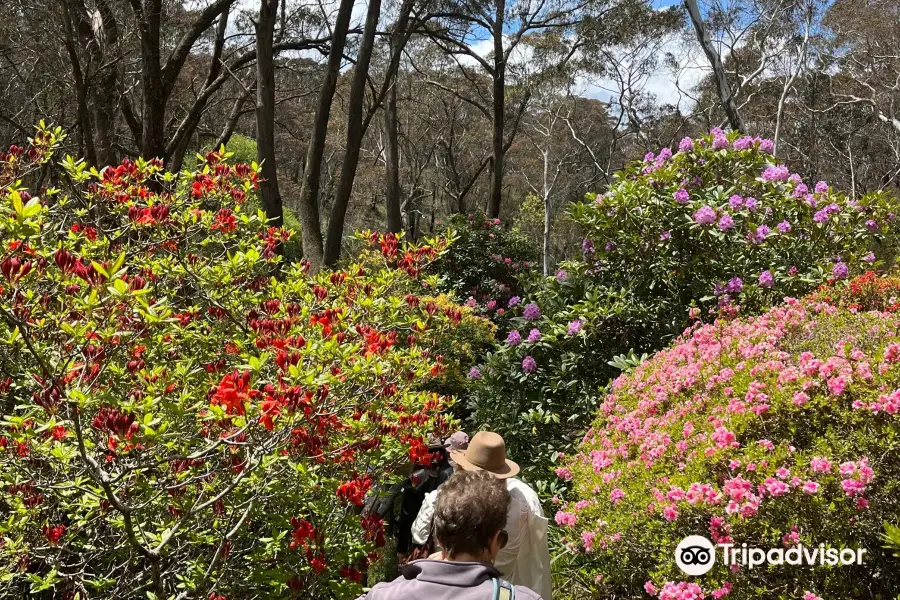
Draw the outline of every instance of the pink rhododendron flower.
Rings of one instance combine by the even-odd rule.
[[[558,511],[555,516],[555,521],[557,525],[564,526],[574,526],[577,521],[577,514],[562,511]]]

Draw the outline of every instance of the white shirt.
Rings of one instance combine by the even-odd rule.
[[[544,600],[551,600],[550,561],[547,533],[549,523],[543,514],[538,496],[527,484],[515,478],[510,478],[506,480],[511,499],[505,530],[508,536],[508,543],[497,555],[494,565],[512,584],[525,586],[540,594]],[[436,498],[439,490],[427,493],[412,527],[413,542],[421,545],[426,542],[430,532]]]

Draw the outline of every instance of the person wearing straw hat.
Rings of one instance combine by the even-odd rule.
[[[543,513],[538,496],[530,486],[515,477],[520,471],[520,466],[506,456],[505,442],[498,433],[483,431],[474,435],[465,449],[451,450],[450,459],[463,471],[485,471],[497,478],[505,481],[511,498],[505,530],[508,536],[507,544],[497,554],[493,565],[513,584],[521,585],[536,591],[546,600],[550,600],[551,596],[549,547],[547,534],[549,524]],[[439,489],[427,496],[413,526],[413,539],[427,539],[430,532],[435,500],[440,493]]]
[[[527,587],[510,583],[493,564],[507,542],[508,536],[504,528],[509,510],[510,494],[504,482],[483,471],[461,471],[454,474],[445,484],[435,504],[433,523],[434,535],[443,549],[437,556],[410,562],[400,567],[400,576],[392,581],[379,583],[357,600],[546,600]]]

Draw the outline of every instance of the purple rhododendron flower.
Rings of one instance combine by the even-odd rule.
[[[526,320],[533,321],[539,318],[541,314],[539,307],[534,303],[531,303],[526,306],[524,310],[523,315]]]
[[[508,333],[508,335],[506,339],[506,343],[512,346],[516,346],[522,343],[522,339],[521,334],[517,330],[513,330]]]
[[[737,139],[733,144],[733,148],[738,151],[747,150],[753,148],[754,144],[754,138],[749,136],[745,136]]]
[[[825,210],[830,214],[835,214],[841,212],[841,209],[839,205],[835,203],[831,203],[823,210]]]
[[[836,279],[844,279],[848,277],[849,271],[848,267],[845,263],[841,262],[837,262],[833,267],[832,272],[832,276]]]
[[[744,201],[743,197],[737,194],[730,196],[729,203],[730,207],[734,210],[738,210],[743,207]]]
[[[785,181],[787,180],[790,174],[788,168],[783,165],[778,165],[776,166],[771,166],[766,168],[762,174],[763,179],[770,182]]]
[[[562,282],[563,281],[567,278],[568,274],[566,270],[560,270],[556,273],[555,277],[558,282]]]
[[[605,245],[605,249],[608,253],[609,252],[616,250],[617,246],[611,241],[608,241]]]
[[[479,379],[483,376],[482,375],[480,371],[477,367],[473,366],[470,370],[468,376],[471,379]]]
[[[723,134],[721,135],[715,135],[713,140],[712,147],[715,150],[723,149],[729,147],[729,143],[727,137]]]
[[[821,194],[828,193],[829,189],[828,184],[824,181],[820,181],[815,184],[815,189],[814,187],[815,192]]]
[[[529,333],[527,340],[528,343],[536,343],[542,339],[542,335],[539,329],[533,327]]]
[[[862,260],[868,263],[872,263],[875,262],[876,258],[875,254],[873,252],[869,252],[868,254],[864,256]]]
[[[791,266],[788,270],[788,275],[792,277],[797,275],[799,269],[795,266]]]
[[[708,206],[703,206],[694,213],[693,218],[698,224],[704,225],[713,224],[716,220],[716,213],[714,209]]]
[[[770,154],[774,152],[774,143],[772,140],[760,138],[756,138],[758,139],[758,147],[760,152],[766,153]]]
[[[878,225],[876,221],[870,219],[865,222],[865,226],[871,231],[874,231],[878,229]]]
[[[671,232],[669,231],[665,231],[660,233],[660,241],[666,241],[670,239],[671,237]]]
[[[694,142],[692,138],[688,137],[684,137],[679,144],[679,150],[683,152],[688,152],[694,150]]]
[[[788,181],[792,183],[796,186],[802,185],[802,179],[800,175],[795,173],[794,173],[789,176]]]
[[[487,310],[491,310],[495,309],[497,304],[495,300],[490,300],[487,304],[486,306]]]
[[[515,306],[520,303],[521,299],[521,298],[517,296],[514,296],[509,299],[508,303],[508,307],[511,308]]]
[[[766,239],[771,231],[769,227],[763,224],[758,226],[755,233],[755,238],[757,242],[761,242]]]
[[[589,256],[594,254],[595,250],[594,243],[589,239],[585,239],[582,243],[582,251],[585,255]]]
[[[644,160],[646,162],[652,162],[655,158],[656,154],[652,152],[649,152],[645,155]]]
[[[522,362],[522,370],[527,373],[531,373],[535,371],[537,366],[535,359],[531,356],[525,356]]]
[[[740,293],[743,289],[743,282],[741,278],[736,276],[730,280],[725,288],[725,291],[730,294],[735,294]]]
[[[682,188],[674,192],[674,199],[680,204],[687,204],[689,201],[689,195],[686,189]]]
[[[808,188],[805,184],[801,183],[796,185],[792,193],[792,198],[800,198],[804,196],[804,195],[808,193]]]
[[[769,288],[773,287],[775,282],[772,274],[770,270],[767,270],[762,272],[759,276],[759,285],[764,288]]]
[[[720,136],[724,134],[724,132],[721,128],[717,127],[715,127],[709,130],[709,134],[713,136],[713,137],[718,136]]]
[[[664,147],[666,148],[661,149],[656,161],[656,165],[660,165],[667,160],[672,157],[672,151],[668,147]]]
[[[778,224],[777,227],[778,231],[783,234],[789,233],[791,230],[791,224],[787,221],[785,220]]]
[[[748,197],[744,199],[744,205],[747,210],[751,212],[754,212],[758,206],[758,203],[756,199],[752,197]]]
[[[729,214],[725,213],[720,217],[718,224],[719,229],[723,231],[727,231],[733,228],[735,224],[733,218]]]
[[[825,208],[816,212],[813,219],[816,223],[823,223],[828,221],[830,216],[828,211]]]
[[[567,332],[569,336],[573,336],[580,332],[584,322],[580,319],[573,321],[568,324]]]

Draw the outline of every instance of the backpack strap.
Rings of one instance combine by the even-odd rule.
[[[492,578],[493,588],[493,594],[492,596],[493,600],[515,600],[515,594],[514,587],[506,580],[499,578]]]

